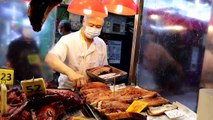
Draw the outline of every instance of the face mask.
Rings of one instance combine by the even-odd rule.
[[[90,39],[94,39],[92,38],[99,36],[101,32],[101,28],[97,28],[86,26],[85,30],[84,31],[85,36]]]

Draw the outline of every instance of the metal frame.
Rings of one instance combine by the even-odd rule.
[[[134,28],[132,44],[131,59],[130,63],[129,76],[128,81],[129,79],[129,84],[134,85],[138,84],[136,82],[136,70],[138,57],[140,48],[141,48],[141,44],[140,44],[142,40],[141,41],[142,35],[142,16],[144,4],[144,0],[137,0],[138,8],[138,13],[139,14],[135,15]]]

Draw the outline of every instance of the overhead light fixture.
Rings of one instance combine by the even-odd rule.
[[[108,16],[108,12],[106,7],[104,7],[103,2],[102,4],[100,0],[72,0],[69,5],[67,11],[74,14],[90,16],[99,17],[106,17]]]
[[[138,7],[134,1],[132,0],[104,0],[102,1],[103,3],[107,8],[109,12],[117,14],[130,16],[133,15],[137,14]]]

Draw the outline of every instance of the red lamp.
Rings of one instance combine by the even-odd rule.
[[[90,16],[101,17],[106,17],[108,16],[108,12],[106,7],[104,7],[103,2],[102,4],[100,0],[72,0],[69,5],[67,11],[71,13],[82,15]]]
[[[134,1],[132,0],[104,0],[102,1],[105,6],[106,4],[106,8],[107,6],[108,11],[116,14],[125,15],[129,16],[137,14],[138,7]]]

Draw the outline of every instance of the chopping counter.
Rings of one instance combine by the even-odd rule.
[[[24,120],[41,120],[49,118],[59,120],[102,120],[106,119],[113,120],[117,118],[119,119],[144,120],[168,120],[172,119],[179,120],[196,120],[196,113],[195,113],[184,105],[178,102],[169,101],[161,96],[157,92],[146,90],[142,88],[134,86],[126,86],[123,84],[112,86],[99,82],[92,82],[81,88],[79,92],[74,92],[69,90],[47,89],[46,96],[40,96],[29,98],[28,99],[25,95],[21,90],[17,89],[13,89],[8,91],[8,103],[8,114],[0,117],[1,120],[11,120],[15,119]],[[138,100],[148,104],[142,111],[138,113],[131,112],[125,112],[133,103],[133,102]]]

